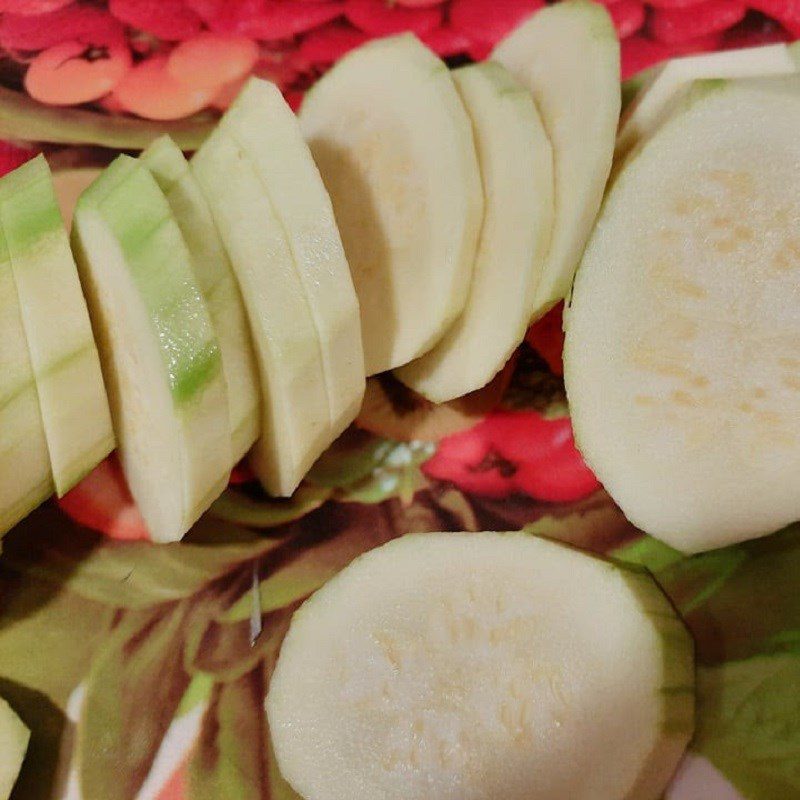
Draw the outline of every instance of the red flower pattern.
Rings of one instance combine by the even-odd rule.
[[[199,41],[194,52],[201,54],[209,33],[252,41],[259,54],[249,71],[275,80],[296,107],[305,88],[342,55],[371,38],[411,30],[443,57],[485,58],[500,38],[527,16],[544,6],[544,0],[109,0],[105,4],[90,0],[0,0],[0,48],[23,66],[35,60],[39,74],[29,90],[40,102],[56,102],[63,75],[56,70],[60,50],[37,58],[50,49],[78,41],[87,46],[70,60],[94,62],[113,46],[116,65],[110,64],[103,81],[79,63],[70,64],[70,82],[87,81],[70,95],[74,103],[93,102],[105,110],[164,119],[164,109],[150,97],[139,97],[137,85],[124,87],[122,100],[114,93],[96,96],[110,82],[122,83],[127,71],[117,65],[154,58],[165,59],[180,43]],[[624,78],[667,57],[715,49],[786,40],[800,35],[800,0],[601,0],[608,8],[622,42],[622,72]],[[188,66],[183,87],[180,74],[170,73],[176,84],[170,87],[177,114],[188,115],[201,108],[225,109],[240,81],[222,80],[234,68],[223,64],[218,83],[199,99]],[[241,44],[231,44],[230,64],[240,58]],[[225,60],[224,46],[213,44],[213,58]]]
[[[422,467],[427,477],[450,482],[467,493],[492,498],[506,498],[518,492],[546,502],[571,502],[584,498],[599,488],[599,483],[576,449],[569,417],[547,418],[536,411],[528,410],[516,411],[505,410],[493,412],[472,428],[447,437],[439,443],[436,453]]]

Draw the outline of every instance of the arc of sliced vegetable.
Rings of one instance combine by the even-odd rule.
[[[793,222],[800,218],[800,142],[800,75],[759,79],[698,81],[667,121],[629,157],[612,187],[576,278],[571,304],[566,315],[565,376],[576,440],[588,464],[634,524],[680,550],[694,553],[775,531],[800,517],[800,443],[797,437],[800,402],[797,377],[800,324],[797,311],[799,242]]]
[[[315,594],[294,615],[273,675],[267,701],[270,730],[280,772],[305,800],[347,800],[361,796],[403,800],[498,800],[548,800],[556,797],[574,800],[652,800],[661,795],[686,746],[693,728],[693,647],[683,623],[650,575],[526,533],[482,533],[410,534],[359,557]]]
[[[167,135],[158,139],[145,149],[140,157],[145,166],[151,171],[164,194],[192,255],[195,275],[209,311],[219,345],[229,404],[232,458],[235,464],[247,453],[258,436],[259,426],[257,372],[252,342],[240,289],[206,199],[181,150]]]
[[[466,302],[483,208],[480,177],[470,123],[446,66],[411,34],[370,42],[347,55],[306,94],[300,114],[301,126],[331,198],[359,301],[367,375],[399,367],[430,349],[455,320]]]
[[[0,230],[0,373],[3,377],[4,386],[0,396],[0,523],[0,534],[6,532],[46,499],[54,490],[52,473],[33,370],[28,350],[17,292],[5,238]]]
[[[500,64],[488,62],[453,71],[453,78],[471,120],[482,177],[485,209],[467,303],[462,313],[431,351],[394,372],[401,381],[433,402],[446,402],[485,386],[498,373],[524,337],[530,321],[533,297],[551,238],[553,215],[553,176],[551,147],[530,94]]]
[[[333,437],[337,436],[352,422],[360,406],[365,386],[364,363],[358,303],[348,265],[330,201],[296,118],[276,86],[267,81],[252,77],[219,123],[233,136],[251,160],[260,177],[278,220],[284,230],[311,313],[320,345]]]
[[[208,201],[240,285],[252,332],[261,390],[261,435],[254,446],[252,457],[253,467],[267,491],[280,496],[290,496],[312,464],[331,442],[331,430],[321,350],[310,309],[283,229],[263,185],[250,160],[224,128],[218,128],[191,159],[192,169]]]
[[[74,212],[73,243],[101,357],[122,466],[133,495],[154,541],[179,540],[226,485],[231,463],[228,404],[216,335],[193,272],[191,257],[166,200],[150,172],[135,159],[120,155],[81,196]]]
[[[669,114],[670,110],[679,101],[681,90],[686,90],[694,80],[749,77],[789,74],[796,71],[797,65],[789,49],[784,43],[697,55],[670,60],[656,70],[639,90],[623,115],[616,141],[615,158],[620,159],[645,137],[653,133]]]
[[[620,111],[620,56],[619,41],[612,21],[604,6],[587,0],[566,0],[543,9],[517,28],[496,47],[490,58],[502,64],[532,93],[553,148],[555,184],[555,218],[550,250],[536,290],[533,306],[533,319],[540,317],[568,293],[580,258],[598,211],[611,166]]]
[[[0,222],[6,242],[34,377],[56,491],[61,497],[112,451],[114,442],[107,397],[86,305],[54,192],[51,174],[44,157],[40,155],[0,179]]]

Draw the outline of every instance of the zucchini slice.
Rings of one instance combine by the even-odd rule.
[[[388,800],[553,800],[655,800],[664,789],[687,744],[693,728],[693,649],[689,634],[651,575],[524,533],[483,533],[408,534],[359,558],[310,598],[293,617],[271,681],[266,707],[277,761],[283,776],[305,800],[350,800],[361,797]]]
[[[436,346],[425,355],[394,372],[401,381],[433,402],[441,403],[482,388],[494,378],[523,339],[529,324],[534,292],[543,267],[552,232],[553,212],[553,178],[551,146],[529,93],[498,63],[487,62],[453,71],[453,77],[472,123],[483,182],[485,213],[466,308]]]
[[[16,285],[23,325],[33,370],[55,487],[61,497],[96,466],[115,447],[107,396],[86,304],[54,191],[51,173],[44,157],[40,155],[0,179],[0,220]]]
[[[150,172],[136,158],[120,155],[80,197],[74,213],[73,244],[99,348],[108,391],[121,464],[131,490],[154,541],[179,540],[223,490],[229,477],[231,458],[228,405],[219,349],[211,320],[194,275],[191,256],[165,198]]]
[[[480,176],[470,123],[445,64],[410,34],[374,41],[348,54],[306,94],[300,113],[301,125],[332,201],[359,300],[367,375],[399,367],[424,353],[436,343],[463,310],[468,293],[483,208]]]
[[[206,200],[188,162],[179,148],[167,135],[153,142],[139,157],[152,173],[164,194],[191,253],[198,285],[206,302],[219,345],[229,404],[232,460],[237,463],[249,450],[259,434],[259,395],[257,371],[250,332],[239,286]]]

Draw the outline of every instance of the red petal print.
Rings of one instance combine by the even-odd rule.
[[[44,14],[61,9],[70,4],[73,0],[0,0],[0,12],[4,13],[8,12],[20,15],[33,16]]]
[[[621,0],[609,6],[608,9],[621,40],[633,34],[643,26],[645,19],[645,10],[644,5],[636,0]]]
[[[547,419],[535,411],[497,411],[488,415],[481,424],[483,432],[495,451],[512,464],[535,463],[549,460],[559,449],[572,444],[572,432],[569,417]]]
[[[562,355],[564,343],[563,320],[563,303],[559,303],[544,316],[530,327],[526,335],[526,341],[545,361],[552,373],[559,375],[563,375]],[[667,49],[663,48],[667,54]],[[668,56],[663,54],[663,58]]]
[[[673,53],[672,48],[660,42],[655,41],[644,35],[636,34],[621,42],[621,74],[622,80],[626,80],[646,69],[671,57]],[[529,337],[528,342],[546,359],[551,367],[550,360]],[[531,336],[530,329],[527,337]]]
[[[443,17],[442,9],[437,6],[414,8],[399,6],[385,0],[348,0],[345,4],[345,15],[350,22],[365,33],[375,36],[385,36],[408,31],[420,35],[429,33],[441,24]]]
[[[735,49],[787,42],[792,38],[785,29],[776,23],[765,20],[763,24],[754,29],[750,26],[744,27],[739,25],[725,32],[720,47],[724,49]]]
[[[600,488],[599,482],[583,461],[572,458],[550,460],[547,464],[521,465],[514,476],[514,483],[520,491],[539,500],[547,502],[573,502],[585,498]]]
[[[708,0],[703,3],[695,6],[687,13],[677,10],[654,10],[649,22],[649,29],[652,36],[657,40],[668,44],[684,42],[725,30],[738,22],[745,16],[746,8],[743,4],[734,0]]]
[[[182,0],[110,0],[109,7],[112,14],[122,22],[160,38],[168,40],[180,40],[189,38],[199,32],[202,23],[198,15],[184,4]]]
[[[795,0],[750,0],[749,6],[782,23],[795,26],[800,25],[800,3]]]
[[[316,0],[299,3],[282,0],[186,0],[188,6],[198,13],[212,31],[223,33],[238,34],[268,41],[276,41],[289,38],[318,27],[341,16],[344,9],[342,2],[323,2]]]
[[[522,21],[544,5],[543,0],[452,0],[449,17],[451,26],[469,36],[475,41],[493,46]]]
[[[129,112],[145,118],[156,120],[171,120],[183,118],[199,111],[211,102],[216,92],[212,89],[203,89],[193,88],[173,78],[167,69],[168,57],[159,55],[141,62],[133,67],[116,88],[115,93],[116,100]]]
[[[470,39],[466,34],[451,27],[446,25],[435,29],[431,32],[420,37],[424,44],[443,58],[466,52],[470,49],[471,43]]]
[[[648,0],[650,6],[659,9],[685,9],[700,5],[706,2],[706,0]]]
[[[95,53],[96,48],[89,48],[80,41],[67,41],[40,52],[30,64],[24,78],[25,89],[31,97],[43,103],[58,106],[79,104],[99,99],[113,90],[130,70],[132,61],[127,44],[121,43],[105,47],[101,55]]]
[[[16,14],[4,14],[0,19],[0,46],[9,50],[41,50],[69,40],[77,40],[89,45],[105,45],[124,41],[124,27],[106,11],[93,7],[76,5],[36,17],[24,16]]]
[[[298,53],[301,58],[314,65],[328,65],[333,63],[348,52],[369,40],[367,35],[348,24],[334,23],[310,32],[301,40]]]
[[[113,454],[101,463],[85,478],[62,498],[58,500],[59,507],[76,522],[84,526],[101,532],[114,539],[125,540],[144,540],[150,538],[143,520],[131,496],[117,459]]]
[[[6,141],[0,141],[0,176],[7,174],[37,155],[39,151],[31,149],[18,147]]]
[[[445,0],[395,0],[396,5],[412,8],[417,8],[428,7],[442,4]]]
[[[211,88],[218,90],[222,85],[238,81],[250,73],[258,58],[258,46],[254,41],[246,37],[203,32],[178,44],[169,55],[167,66],[170,75],[185,84],[197,88]]]

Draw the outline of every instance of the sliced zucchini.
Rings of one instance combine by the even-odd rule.
[[[231,464],[228,406],[219,350],[211,321],[193,273],[191,257],[164,196],[149,171],[133,158],[120,155],[81,196],[75,209],[73,244],[101,356],[123,472],[154,541],[179,540],[226,486]]]
[[[358,302],[330,200],[295,116],[275,85],[267,81],[252,78],[220,121],[250,158],[260,176],[277,218],[284,229],[311,312],[320,344],[333,436],[338,435],[353,421],[360,407],[365,387],[364,363]]]
[[[259,433],[259,391],[254,352],[241,293],[233,270],[203,193],[182,152],[167,135],[152,143],[139,157],[152,173],[166,198],[192,256],[198,285],[206,302],[219,345],[228,396],[233,463],[238,462],[252,446]]]
[[[482,215],[483,202],[479,171],[470,124],[446,66],[411,34],[374,41],[348,54],[306,94],[300,114],[301,125],[331,198],[359,300],[367,375],[399,367],[429,350],[457,318],[466,302]]]
[[[621,158],[641,139],[651,134],[669,115],[670,110],[679,99],[681,90],[686,90],[694,79],[732,78],[789,74],[798,69],[787,46],[782,43],[758,47],[709,53],[674,59],[661,66],[640,89],[622,117],[616,143],[616,158]]]
[[[553,176],[551,147],[530,94],[498,63],[487,62],[453,71],[453,78],[472,122],[485,197],[485,212],[466,308],[436,346],[422,357],[396,370],[395,375],[408,386],[434,402],[445,402],[485,386],[501,369],[523,338],[529,324],[534,293],[549,246],[553,219]]]
[[[506,67],[524,85],[530,89],[553,147],[555,191],[555,218],[549,254],[535,295],[532,318],[538,318],[568,293],[587,238],[597,214],[611,166],[620,108],[620,53],[617,33],[609,14],[602,5],[586,0],[566,0],[542,9],[499,44],[490,57]]]
[[[655,800],[664,789],[691,735],[693,724],[693,651],[689,634],[650,575],[526,533],[431,533],[405,536],[360,557],[308,600],[294,616],[271,681],[267,702],[269,724],[280,772],[305,800],[349,800],[366,797],[387,800],[553,800]]]
[[[50,461],[35,381],[24,330],[16,286],[4,237],[0,230],[0,386],[0,500],[0,535],[6,532],[52,494],[54,490]]]
[[[77,271],[57,203],[50,171],[44,156],[40,155],[0,179],[0,220],[16,285],[22,320],[31,361],[56,491],[61,497],[112,451],[114,443],[109,406],[91,326]]]
[[[682,551],[696,552],[763,535],[800,518],[800,356],[800,238],[795,231],[800,212],[800,76],[779,78],[698,82],[666,123],[632,153],[610,191],[580,268],[566,318],[565,375],[576,440],[588,463],[633,524]]]
[[[30,732],[7,703],[0,697],[0,800],[8,800],[18,776],[25,755],[30,737]]]
[[[313,320],[285,234],[263,185],[249,158],[224,128],[218,128],[192,158],[192,168],[208,201],[240,285],[251,328],[262,393],[261,414],[261,435],[253,449],[252,464],[266,491],[279,496],[291,495],[310,467],[332,440],[321,350]]]

